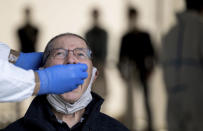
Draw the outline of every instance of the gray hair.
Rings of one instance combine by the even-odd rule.
[[[74,36],[79,38],[83,40],[83,42],[84,40],[86,44],[89,49],[90,49],[88,45],[89,45],[86,39],[79,35],[72,33],[68,33],[70,32],[66,33],[60,34],[52,38],[48,43],[45,49],[43,55],[42,64],[43,66],[46,62],[50,54],[50,51],[53,49],[54,41],[58,38],[65,36]]]

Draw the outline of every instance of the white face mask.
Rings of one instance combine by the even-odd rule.
[[[60,112],[66,114],[73,114],[75,112],[84,108],[90,103],[92,99],[91,90],[92,85],[97,69],[94,67],[93,67],[91,79],[87,89],[86,90],[82,95],[75,103],[71,104],[67,102],[59,95],[51,94],[47,95],[47,99],[48,101],[54,109],[58,112]]]

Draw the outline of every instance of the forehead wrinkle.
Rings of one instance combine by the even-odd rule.
[[[60,46],[56,48],[63,48],[64,46],[63,45],[67,44],[67,42],[67,38],[69,40],[70,39],[74,39],[78,45],[78,42],[80,46],[83,46],[81,47],[77,47],[80,48],[88,48],[86,41],[85,41],[82,39],[76,36],[72,35],[64,35],[66,36],[61,36],[55,39],[53,42],[54,47],[56,47],[57,44],[60,43],[62,43],[62,45],[60,44]],[[68,41],[69,42],[71,43],[68,44],[71,44],[70,46],[74,46],[74,44],[72,43],[70,42],[72,41]],[[86,47],[83,47],[84,46]]]

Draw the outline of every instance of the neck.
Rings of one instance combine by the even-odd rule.
[[[65,114],[58,112],[53,109],[53,111],[57,119],[62,120],[64,122],[71,128],[76,124],[79,122],[80,122],[81,119],[85,111],[85,109],[82,109],[72,114]]]

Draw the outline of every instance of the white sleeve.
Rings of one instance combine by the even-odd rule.
[[[0,59],[0,98],[0,102],[14,102],[21,101],[31,96],[32,96],[35,86],[35,76],[33,71],[32,70],[28,70],[28,71],[15,66],[4,59]]]
[[[2,59],[6,61],[8,61],[8,57],[10,52],[10,48],[5,44],[0,42],[0,59]]]

